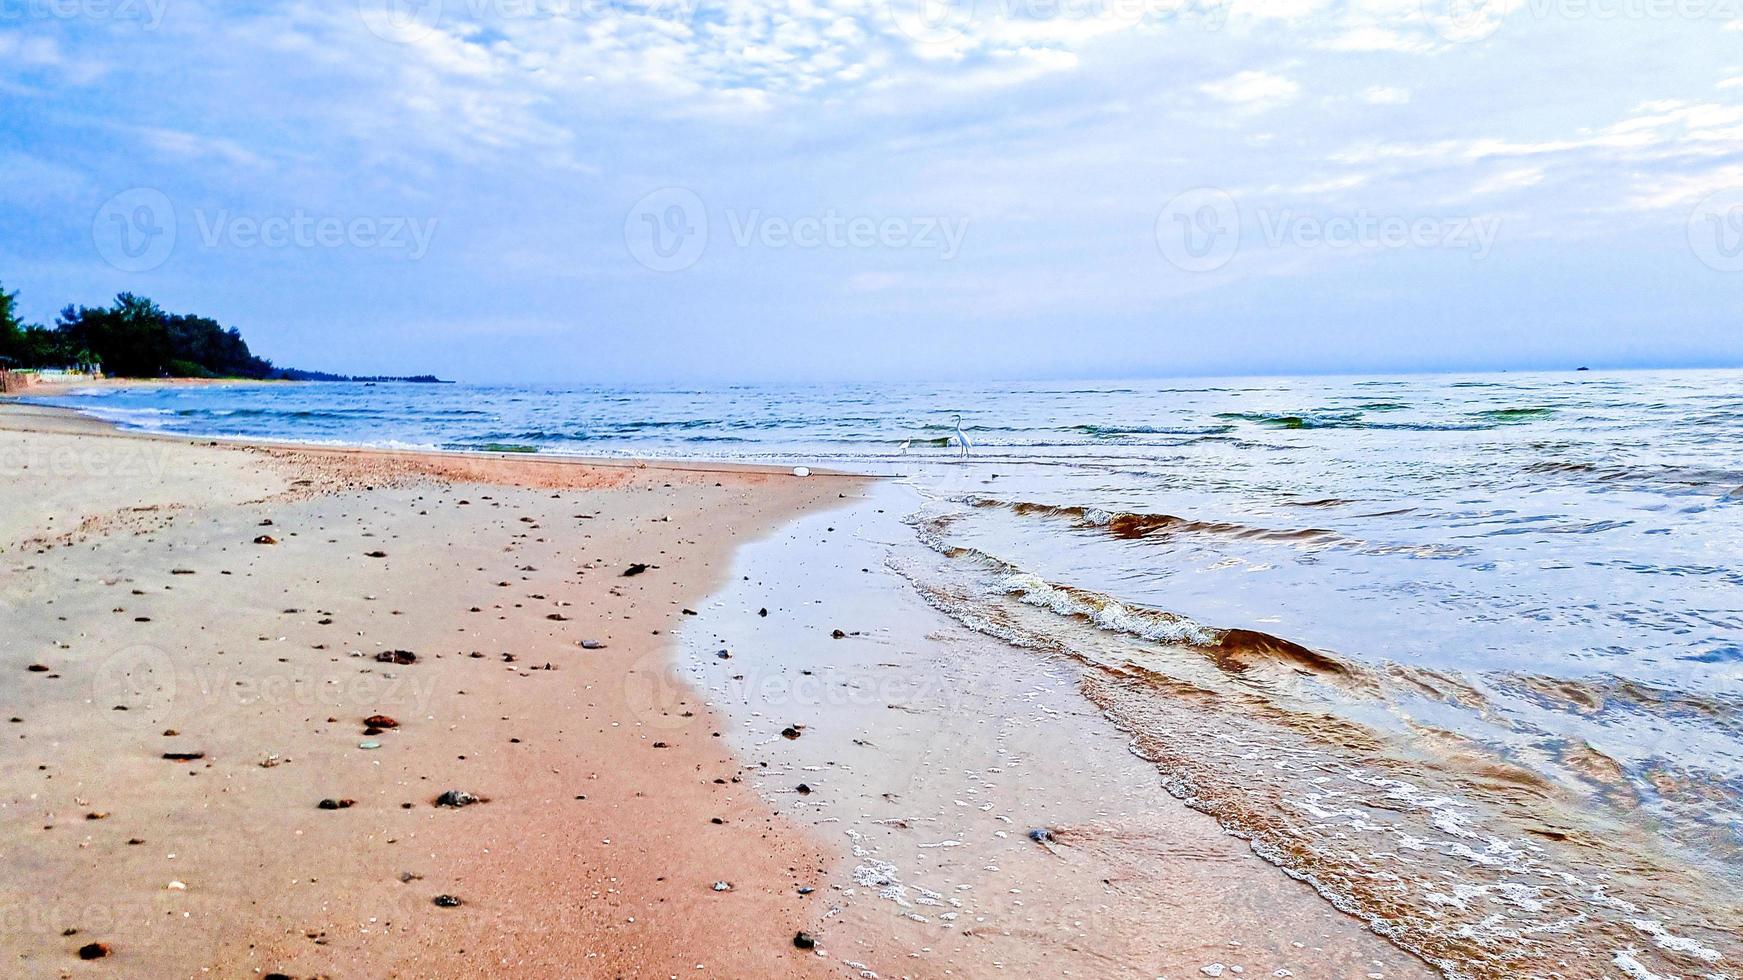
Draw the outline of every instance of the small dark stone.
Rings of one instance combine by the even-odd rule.
[[[845,632],[839,629],[833,629],[831,636],[835,639],[841,639],[847,636]]]
[[[163,759],[171,761],[195,761],[205,758],[205,752],[167,752],[162,754]]]
[[[439,907],[448,908],[458,907],[463,904],[461,899],[455,896],[447,894],[442,894],[434,897],[433,903]]]
[[[374,659],[378,662],[389,663],[401,665],[409,665],[415,663],[418,659],[416,654],[410,651],[401,650],[377,652]]]
[[[769,613],[766,607],[759,609],[758,613],[759,617],[767,617]]]
[[[808,932],[800,931],[795,934],[793,940],[793,944],[797,949],[808,950],[813,949],[816,945],[815,940]]]
[[[46,665],[38,664],[33,664],[28,666],[27,670],[30,672],[43,673],[50,671],[52,669]]]
[[[387,557],[387,553],[380,551],[371,551],[366,553],[366,557],[376,558],[378,559]]]
[[[630,577],[642,574],[649,569],[650,566],[644,563],[633,563],[622,573],[624,577]]]
[[[93,942],[80,947],[78,954],[82,960],[93,960],[107,957],[111,951],[109,945],[99,942]]]
[[[383,729],[395,729],[400,725],[393,717],[380,714],[376,714],[368,717],[364,720],[364,724],[370,728]]]
[[[799,738],[801,734],[800,728],[796,726],[788,726],[782,730],[780,734],[785,738],[791,740]]]
[[[796,791],[801,795],[809,795],[812,791],[808,784],[802,783],[796,787]]]
[[[1037,843],[1045,844],[1054,842],[1054,834],[1050,829],[1043,827],[1029,830],[1027,836]]]
[[[324,810],[336,810],[340,808],[339,802],[334,799],[329,798],[319,801],[318,808]]]
[[[269,535],[260,535],[254,539],[254,543],[258,545],[275,545],[279,542],[275,538]]]
[[[433,803],[438,807],[460,808],[478,803],[485,802],[484,798],[468,792],[451,789],[440,794]]]

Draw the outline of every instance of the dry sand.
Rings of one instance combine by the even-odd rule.
[[[860,488],[858,479],[749,471],[556,464],[530,460],[245,448],[126,436],[58,411],[0,406],[0,673],[8,749],[0,758],[0,948],[7,976],[663,976],[836,975],[792,942],[820,913],[799,887],[818,884],[829,859],[809,836],[776,819],[745,784],[701,705],[649,701],[645,692],[666,673],[666,634],[685,606],[713,588],[733,543]],[[489,798],[461,810],[432,805],[451,788]],[[399,727],[366,737],[364,718],[389,714]],[[93,941],[108,945],[109,957],[86,964],[76,952]],[[415,664],[377,662],[392,650],[415,651]],[[194,762],[166,760],[164,753],[202,753]],[[320,809],[322,799],[356,801],[343,809]]]

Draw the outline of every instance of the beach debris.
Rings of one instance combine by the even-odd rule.
[[[716,657],[719,659],[731,659],[732,655],[729,650],[722,649],[716,652]]]
[[[46,665],[38,664],[32,664],[27,667],[28,672],[39,673],[44,673],[48,672],[52,669]]]
[[[258,766],[262,768],[272,768],[289,761],[289,759],[283,758],[278,753],[271,753],[259,762]]]
[[[397,729],[400,725],[393,717],[382,714],[375,714],[364,719],[364,723],[367,727],[378,730],[385,729]]]
[[[551,613],[544,617],[548,620],[556,622],[564,622],[569,621],[569,618],[559,613]]]
[[[170,570],[172,575],[183,576],[192,575],[196,574],[195,570],[180,568]]]
[[[414,652],[403,650],[392,650],[377,653],[374,659],[378,662],[400,665],[408,665],[416,663],[418,658]]]
[[[622,574],[623,577],[632,577],[642,574],[648,570],[651,566],[645,563],[632,563]]]
[[[256,536],[253,542],[257,545],[275,545],[278,543],[277,539],[269,535],[263,535]]]
[[[451,908],[458,907],[463,904],[462,900],[455,896],[448,894],[441,894],[434,897],[432,901],[436,906],[444,908]]]
[[[1200,972],[1209,977],[1220,977],[1225,970],[1225,966],[1220,963],[1211,963],[1201,967]]]
[[[802,886],[797,889],[797,894],[802,895],[807,895],[811,894],[816,890],[810,886]]]
[[[359,743],[358,748],[365,750],[373,750],[381,747],[381,742],[371,739]]]
[[[802,466],[796,466],[792,471],[794,476],[802,478],[808,477],[811,475],[811,471],[808,467]]]
[[[319,801],[318,808],[324,810],[331,810],[346,809],[354,806],[356,801],[348,798],[342,799],[336,799],[329,798]]]
[[[780,733],[782,737],[792,740],[799,738],[802,733],[803,726],[792,725],[783,729]]]
[[[85,816],[86,821],[93,821],[106,819],[111,815],[106,811],[90,811]]]
[[[812,788],[807,784],[801,783],[796,786],[796,792],[800,795],[808,795],[812,792]]]
[[[166,887],[168,890],[185,891],[189,888],[185,883],[178,880],[171,880]]]
[[[832,631],[831,635],[833,639],[844,639],[849,634],[838,628]]]
[[[206,753],[202,751],[194,752],[163,752],[161,758],[171,761],[187,762],[196,761],[205,758]]]
[[[1055,842],[1054,834],[1051,829],[1042,827],[1032,829],[1027,832],[1027,836],[1033,841],[1040,844],[1049,844]]]
[[[379,559],[388,557],[386,553],[382,551],[377,550],[365,553],[365,557],[375,558]]]
[[[111,949],[107,944],[99,942],[93,942],[80,947],[78,951],[79,958],[83,960],[92,960],[104,958],[110,955]]]
[[[814,949],[816,944],[814,938],[808,932],[800,931],[795,934],[792,942],[795,947],[799,949],[806,950]]]
[[[765,607],[759,609],[757,616],[765,618],[769,615],[768,609]]]
[[[423,876],[409,871],[402,871],[399,876],[399,880],[403,883],[409,883],[416,880],[421,880]]]
[[[435,800],[433,805],[440,807],[459,808],[483,802],[487,802],[486,798],[464,791],[451,789],[440,794]]]
[[[606,648],[606,644],[600,641],[592,640],[582,640],[579,645],[584,649],[589,650],[601,650]]]
[[[732,890],[732,886],[729,882],[723,881],[715,881],[712,886],[713,891],[718,892],[724,892]]]

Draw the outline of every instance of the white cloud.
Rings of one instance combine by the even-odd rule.
[[[1268,108],[1289,103],[1299,95],[1300,86],[1294,81],[1282,76],[1259,70],[1247,70],[1223,79],[1200,85],[1200,91],[1218,100],[1255,109]]]
[[[1361,94],[1362,99],[1370,104],[1381,105],[1400,105],[1409,103],[1411,99],[1411,93],[1408,89],[1382,86],[1374,86],[1364,90]]]

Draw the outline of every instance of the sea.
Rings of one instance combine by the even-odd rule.
[[[847,470],[886,477],[909,491],[883,565],[943,616],[1036,658],[1066,658],[1083,669],[1082,694],[1123,730],[1169,791],[1252,844],[1253,851],[1450,977],[1743,977],[1743,371],[1572,372],[926,384],[648,386],[341,383],[93,388],[32,400],[79,409],[129,428],[219,438],[591,457],[708,459]]]

